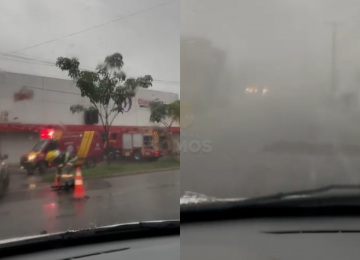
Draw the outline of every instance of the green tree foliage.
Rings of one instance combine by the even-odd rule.
[[[104,62],[97,67],[95,71],[79,70],[80,62],[75,58],[58,57],[56,64],[62,71],[67,71],[70,78],[74,80],[77,88],[79,88],[82,97],[87,97],[93,106],[88,107],[74,103],[70,108],[71,113],[78,113],[87,110],[94,110],[98,111],[99,117],[104,129],[105,136],[107,145],[110,128],[114,120],[119,113],[127,112],[127,109],[138,88],[148,88],[152,86],[153,78],[149,75],[136,78],[127,78],[122,69],[124,65],[123,56],[119,53],[115,53],[105,58]]]
[[[170,128],[174,122],[180,122],[180,100],[179,100],[169,104],[164,104],[163,102],[159,101],[153,101],[149,103],[150,111],[150,122],[162,123],[165,127]]]
[[[166,128],[167,130],[167,138],[168,148],[172,153],[173,147],[173,141],[170,135],[170,129],[173,123],[176,122],[180,123],[180,100],[179,100],[169,104],[164,104],[163,102],[159,101],[153,101],[149,103],[150,113],[150,122],[162,123]]]

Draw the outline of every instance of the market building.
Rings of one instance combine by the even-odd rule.
[[[21,74],[5,72],[0,72],[0,151],[9,155],[9,162],[15,163],[19,161],[20,156],[25,152],[29,151],[39,140],[41,129],[47,129],[61,126],[69,130],[102,130],[100,119],[98,124],[86,124],[85,119],[84,112],[73,114],[70,111],[70,106],[78,104],[86,106],[92,106],[87,98],[81,96],[73,81],[68,80]],[[153,100],[163,101],[165,103],[170,103],[179,99],[178,94],[146,89],[140,89],[126,107],[126,112],[117,116],[114,120],[112,130],[119,128],[126,128],[146,126],[151,127],[160,126],[164,125],[149,122],[150,112],[148,107],[148,103]],[[179,135],[180,129],[178,124],[174,123],[171,131],[175,134]]]

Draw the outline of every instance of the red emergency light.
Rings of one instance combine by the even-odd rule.
[[[54,130],[52,129],[41,129],[40,132],[40,139],[47,139],[52,138],[53,134],[54,134]]]

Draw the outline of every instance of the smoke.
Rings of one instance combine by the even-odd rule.
[[[181,87],[182,101],[192,103],[195,117],[192,125],[182,130],[181,144],[192,134],[198,141],[210,139],[212,146],[211,153],[181,153],[182,188],[214,196],[239,196],[306,188],[313,185],[325,185],[329,183],[349,182],[356,179],[360,168],[356,161],[360,153],[360,114],[359,97],[360,53],[358,48],[360,37],[353,29],[360,23],[359,16],[360,4],[354,1],[312,0],[236,1],[228,0],[221,2],[209,0],[205,6],[196,0],[188,3],[180,13],[186,17],[181,36]],[[245,92],[246,88],[258,89],[267,88],[268,92],[262,95],[262,91]],[[337,27],[330,25],[333,20]],[[333,92],[331,85],[337,86]]]

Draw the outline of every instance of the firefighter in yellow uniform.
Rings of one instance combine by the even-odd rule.
[[[46,157],[46,161],[50,164],[51,163],[56,165],[58,182],[61,183],[61,177],[63,170],[67,173],[74,169],[74,163],[78,160],[78,156],[73,156],[71,152],[67,151],[66,152],[62,152],[59,150],[55,150],[47,153]]]

